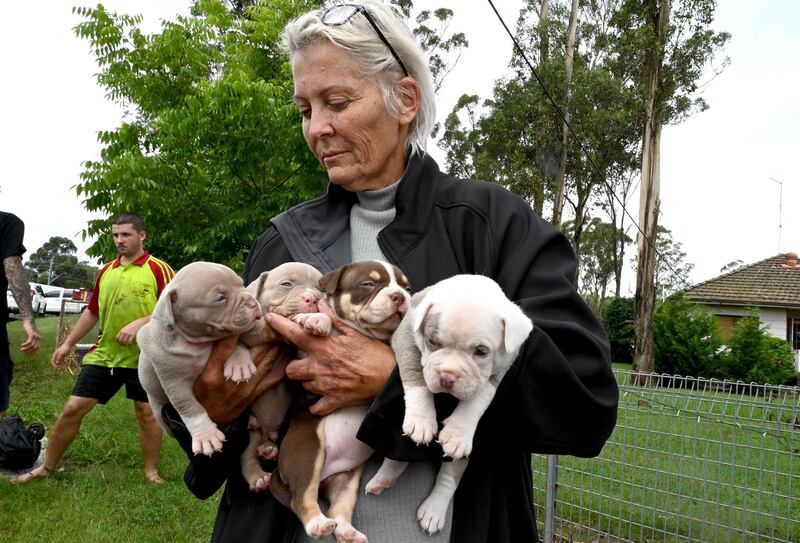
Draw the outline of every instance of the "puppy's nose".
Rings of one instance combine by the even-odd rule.
[[[454,386],[456,380],[456,376],[448,372],[440,372],[440,384],[442,388],[449,390]]]
[[[405,300],[405,298],[401,292],[393,292],[390,296],[390,298],[395,305],[399,306],[403,304]]]
[[[319,298],[313,294],[307,293],[302,295],[302,299],[305,306],[309,309],[316,308]]]

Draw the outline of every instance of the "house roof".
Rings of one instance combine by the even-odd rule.
[[[797,262],[797,255],[793,253],[777,255],[743,267],[696,285],[686,290],[686,294],[689,299],[698,302],[737,305],[792,307],[800,307],[800,266]]]

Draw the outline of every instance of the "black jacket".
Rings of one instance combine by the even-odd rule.
[[[532,507],[531,452],[593,457],[600,452],[616,421],[618,390],[611,368],[608,341],[599,322],[574,289],[575,263],[570,244],[558,230],[533,214],[528,204],[497,184],[459,180],[440,172],[434,160],[413,156],[396,194],[396,219],[377,236],[383,254],[407,274],[415,292],[458,273],[482,274],[497,280],[509,298],[517,302],[534,321],[534,329],[517,361],[504,377],[493,402],[479,424],[469,465],[456,494],[451,541],[461,543],[536,541],[536,527]],[[254,244],[245,262],[245,283],[264,271],[290,260],[304,261],[326,273],[349,260],[348,212],[356,196],[332,184],[326,195],[304,203],[275,218],[273,225]],[[289,513],[266,494],[256,496],[248,492],[240,477],[231,476],[221,504],[213,541],[230,541],[247,533],[246,541],[286,541]],[[396,369],[373,404],[358,437],[385,456],[399,460],[442,459],[439,447],[418,447],[400,433],[404,409],[401,383]],[[217,466],[189,466],[186,483],[201,498],[213,494],[225,477]],[[449,396],[438,395],[437,412],[440,419],[447,416],[455,404]],[[238,473],[238,458],[232,458],[229,469]]]

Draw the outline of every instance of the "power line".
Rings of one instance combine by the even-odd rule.
[[[584,154],[588,162],[598,175],[598,178],[602,180],[609,192],[622,207],[623,212],[626,214],[642,236],[650,245],[660,259],[673,273],[678,280],[687,287],[691,286],[674,268],[658,250],[654,241],[647,236],[636,221],[628,211],[626,206],[622,203],[614,190],[607,182],[603,173],[593,160],[585,144],[577,134],[569,122],[564,113],[554,100],[551,94],[535,69],[528,59],[516,38],[510,30],[496,8],[492,0],[487,0],[502,25],[513,42],[516,49],[542,89],[544,93],[556,111],[567,127],[570,133]]]

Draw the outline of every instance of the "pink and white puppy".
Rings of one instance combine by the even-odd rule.
[[[413,295],[410,308],[394,335],[391,343],[396,355],[404,390],[405,408],[403,432],[418,444],[428,444],[437,436],[445,454],[455,461],[442,463],[434,489],[420,507],[417,515],[423,529],[433,534],[443,527],[447,509],[467,465],[467,456],[471,453],[474,435],[479,421],[493,399],[499,384],[532,330],[533,324],[517,305],[509,300],[495,281],[481,275],[456,275]],[[387,459],[367,486],[367,492],[377,494],[391,486],[408,464]],[[443,428],[439,431],[433,397],[437,393],[449,393],[460,400],[452,414],[444,421]]]

